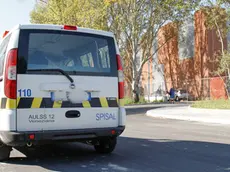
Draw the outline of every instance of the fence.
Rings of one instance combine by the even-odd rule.
[[[154,82],[148,87],[145,83],[144,96],[146,100],[151,102],[154,101],[168,101],[169,97],[170,96],[166,93],[169,92],[171,88],[174,88],[176,92],[176,96],[178,99],[186,101],[191,100],[195,100],[196,98],[196,83],[192,80],[187,80],[185,81],[165,82]]]
[[[150,84],[143,84],[143,95],[147,101],[153,102],[154,101],[167,101],[168,99],[167,93],[172,87],[177,91],[175,92],[179,91],[178,94],[176,92],[176,96],[178,96],[178,99],[186,101],[206,100],[215,99],[225,98],[229,97],[230,91],[230,80],[228,77],[224,76],[225,77],[219,77],[205,78],[194,80],[182,80],[184,81],[177,80],[173,82],[154,82]]]
[[[230,78],[226,76],[222,76],[224,77],[217,77],[207,78],[203,78],[201,81],[201,89],[202,93],[201,98],[207,100],[214,99],[218,99],[225,98],[229,97],[230,91]]]

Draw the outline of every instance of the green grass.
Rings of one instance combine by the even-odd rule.
[[[163,100],[161,101],[148,102],[143,98],[145,97],[140,97],[140,101],[136,103],[134,102],[132,98],[127,97],[125,98],[124,99],[124,105],[130,105],[141,104],[152,103],[165,102]]]
[[[140,97],[140,101],[136,103],[134,102],[132,98],[127,97],[125,98],[124,99],[124,105],[128,105],[139,104],[143,104],[147,103],[144,98],[145,97]]]
[[[192,104],[192,107],[197,108],[215,109],[230,109],[230,100],[225,100],[222,99],[218,100],[212,100],[198,101]]]

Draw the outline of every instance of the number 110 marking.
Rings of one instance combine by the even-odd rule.
[[[21,90],[18,90],[20,98],[21,97],[31,97],[32,93],[31,89],[20,89]]]

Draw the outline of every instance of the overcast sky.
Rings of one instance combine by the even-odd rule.
[[[33,8],[35,3],[35,0],[1,0],[0,11],[0,34],[2,34],[5,30],[9,30],[13,27],[18,24],[23,24],[30,23],[30,15],[29,17],[30,12]]]

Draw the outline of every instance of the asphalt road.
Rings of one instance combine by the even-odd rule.
[[[58,145],[51,147],[47,147],[46,150],[35,150],[31,152],[32,155],[28,158],[24,155],[16,150],[12,152],[11,158],[8,162],[0,164],[0,171],[9,172],[31,172],[62,171],[67,172],[71,171],[88,172],[94,171],[111,172],[160,172],[224,172],[230,171],[230,126],[216,125],[211,125],[182,121],[155,119],[142,115],[149,107],[137,108],[128,109],[127,126],[126,130],[119,139],[117,147],[113,154],[105,156],[99,155],[95,153],[92,147],[80,144],[70,144]]]

